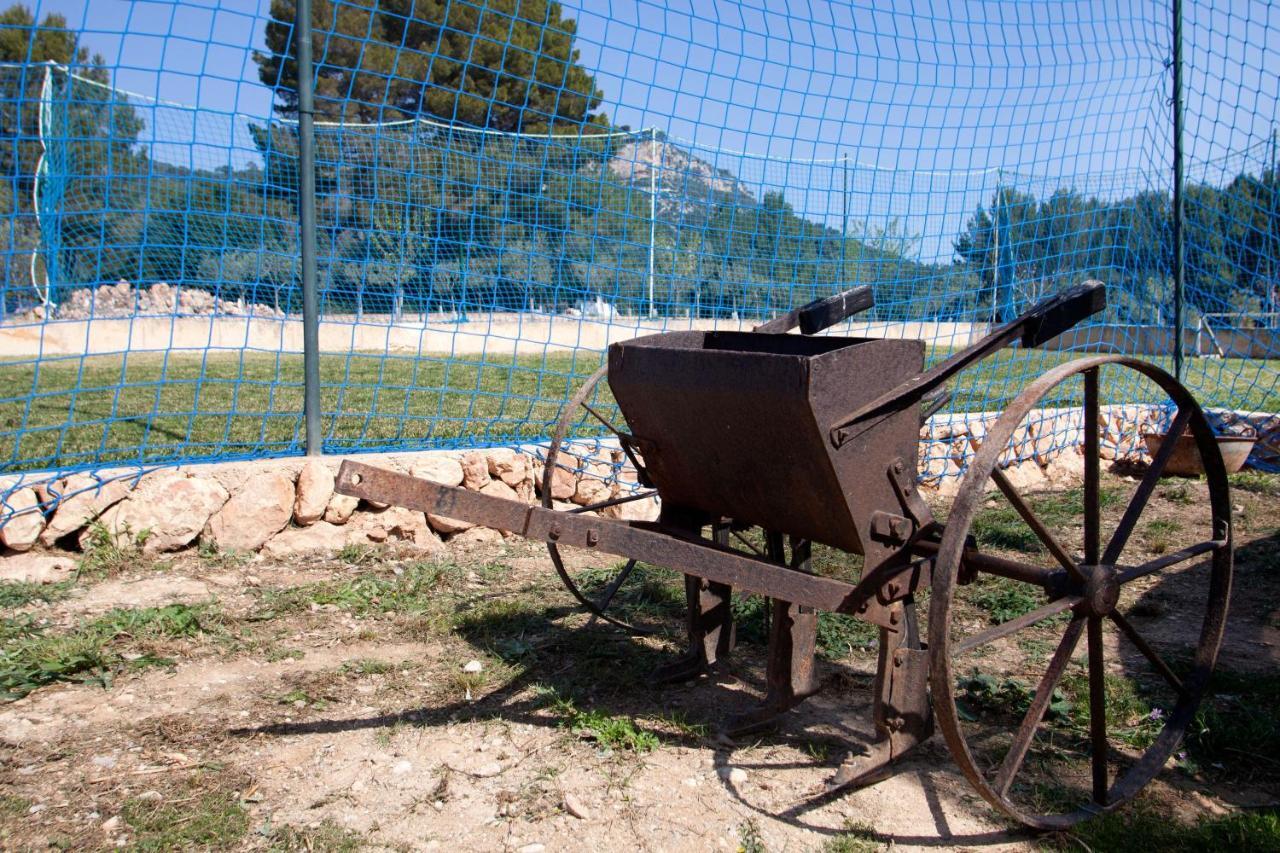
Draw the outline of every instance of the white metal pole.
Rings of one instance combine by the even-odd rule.
[[[657,150],[656,139],[656,128],[650,128],[651,142],[649,171],[650,217],[648,267],[648,294],[649,314],[651,318],[656,317],[654,285],[655,269],[656,204],[656,154]]]

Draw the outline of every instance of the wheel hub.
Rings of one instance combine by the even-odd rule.
[[[1084,600],[1081,605],[1088,615],[1098,617],[1106,616],[1113,611],[1119,599],[1121,586],[1116,567],[1108,565],[1099,565],[1095,566],[1080,566],[1087,577],[1082,593]]]

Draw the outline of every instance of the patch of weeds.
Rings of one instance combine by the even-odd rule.
[[[1143,697],[1137,685],[1132,679],[1108,673],[1104,677],[1106,718],[1108,734],[1135,749],[1145,749],[1155,740],[1165,723],[1165,709],[1152,707]],[[1074,672],[1063,677],[1061,688],[1070,695],[1072,703],[1071,722],[1083,732],[1087,731],[1089,715],[1089,695],[1088,676],[1086,672]]]
[[[1162,554],[1168,551],[1173,541],[1172,536],[1183,528],[1178,521],[1170,519],[1154,519],[1146,524],[1143,530],[1144,541],[1149,551],[1154,554]]]
[[[457,580],[456,566],[449,563],[415,562],[399,568],[392,574],[368,574],[340,581],[327,581],[286,588],[266,588],[258,591],[258,605],[249,617],[249,621],[268,621],[284,614],[295,613],[309,609],[311,605],[336,607],[358,616],[391,612],[411,616],[430,612],[441,605],[441,590]]]
[[[370,675],[385,674],[391,672],[396,668],[394,664],[379,659],[367,658],[362,658],[346,662],[341,666],[344,672],[362,675]]]
[[[1048,836],[1041,841],[1042,848],[1058,850],[1077,850],[1082,846],[1095,851],[1143,849],[1174,853],[1217,853],[1221,851],[1280,851],[1280,814],[1273,810],[1250,811],[1220,816],[1206,816],[1188,824],[1142,801],[1127,808],[1085,821],[1069,832]]]
[[[138,567],[141,546],[149,536],[148,530],[134,536],[126,525],[119,535],[112,532],[100,521],[95,521],[88,527],[83,556],[79,563],[78,575],[98,578],[110,577]]]
[[[841,834],[827,841],[821,849],[825,853],[872,853],[881,849],[883,845],[878,840],[879,836],[877,831],[873,825],[867,821],[847,822]]]
[[[612,751],[622,751],[640,754],[652,751],[659,746],[658,737],[652,732],[639,728],[631,717],[609,715],[597,710],[580,711],[572,700],[558,699],[551,706],[552,711],[562,718],[561,725],[582,739],[594,740],[600,747]]]
[[[526,653],[532,649],[526,646],[525,636],[534,628],[544,625],[546,620],[544,611],[536,604],[511,598],[500,598],[481,601],[472,608],[461,612],[454,619],[454,632],[476,646],[499,651],[499,646],[513,659],[522,657],[521,648]]]
[[[704,723],[693,723],[688,720],[687,715],[684,711],[671,711],[656,718],[657,722],[665,728],[673,730],[678,737],[691,740],[705,738],[709,733],[709,726]]]
[[[1032,553],[1045,552],[1044,546],[1013,507],[1001,497],[993,497],[989,506],[980,511],[973,519],[971,530],[979,546]],[[1083,517],[1083,489],[1076,488],[1026,496],[1027,501],[1035,515],[1051,530],[1077,526]],[[1103,486],[1099,491],[1099,504],[1102,511],[1117,506],[1124,501],[1122,490]]]
[[[1191,488],[1189,483],[1185,481],[1180,482],[1163,488],[1158,494],[1160,498],[1170,503],[1185,506],[1189,506],[1196,502],[1196,497]]]
[[[369,546],[348,543],[339,549],[335,556],[337,560],[350,566],[360,566],[374,561],[377,556],[377,550]]]
[[[639,562],[613,599],[607,612],[625,621],[673,619],[684,615],[685,597],[679,574]],[[620,563],[615,565],[584,570],[574,574],[574,581],[589,599],[598,601],[626,563]]]
[[[20,581],[0,581],[0,608],[7,609],[20,608],[35,602],[52,603],[65,599],[70,593],[72,583],[68,581],[52,584],[45,584]]]
[[[984,509],[975,515],[971,524],[971,532],[979,545],[991,548],[1027,552],[1035,552],[1041,549],[1041,542],[1012,507],[1003,504]]]
[[[984,575],[963,593],[972,604],[986,612],[992,624],[1001,624],[1019,617],[1039,607],[1044,601],[1043,593],[1029,584],[1006,578],[989,575]]]
[[[268,662],[277,662],[288,659],[301,660],[305,657],[305,653],[302,649],[288,648],[271,648],[265,657]]]
[[[487,684],[490,678],[490,674],[483,670],[476,672],[470,672],[463,670],[456,670],[452,675],[451,680],[455,689],[463,693],[465,699],[470,702],[476,693]]]
[[[216,542],[209,541],[207,542],[202,539],[198,546],[197,554],[200,560],[215,567],[224,568],[233,568],[245,565],[252,559],[252,553],[233,551],[224,551],[220,549]]]
[[[1020,680],[1007,678],[1003,679],[975,671],[972,675],[957,678],[957,686],[963,693],[957,697],[957,711],[962,718],[969,721],[976,721],[984,714],[1023,716],[1029,708],[1035,691]],[[1045,719],[1065,718],[1072,712],[1073,706],[1067,694],[1055,688],[1045,715]]]
[[[327,819],[314,828],[301,828],[290,825],[265,828],[260,832],[268,838],[268,851],[307,851],[307,853],[353,853],[363,846],[361,836]]]
[[[212,623],[217,616],[211,607],[174,604],[156,608],[116,609],[63,633],[50,633],[29,624],[20,635],[11,636],[0,651],[0,701],[17,699],[42,686],[62,681],[108,685],[115,673],[125,669],[170,664],[168,660],[150,653],[146,647],[149,641],[189,637],[205,632],[204,623]],[[143,652],[125,655],[140,643]]]
[[[133,839],[134,849],[162,851],[196,848],[211,849],[228,849],[244,838],[249,829],[249,815],[233,791],[213,791],[199,794],[192,799],[179,804],[165,801],[152,802],[134,798],[124,801],[121,815],[136,835]]]
[[[1272,497],[1280,497],[1280,475],[1272,474],[1252,469],[1247,469],[1228,476],[1228,481],[1231,487],[1239,490]]]
[[[324,698],[314,696],[303,688],[296,688],[276,698],[277,704],[311,708],[317,710],[323,710],[328,704]]]
[[[12,818],[24,816],[27,814],[32,804],[30,800],[13,794],[0,794],[0,818]]]
[[[761,835],[758,823],[753,819],[748,819],[739,825],[739,843],[737,849],[738,853],[767,853],[767,848]]]

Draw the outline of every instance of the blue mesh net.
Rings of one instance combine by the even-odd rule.
[[[744,328],[838,289],[870,284],[877,306],[835,332],[924,339],[935,361],[1055,290],[1091,278],[1108,283],[1110,308],[1057,350],[1009,350],[963,374],[939,420],[953,423],[1000,411],[1028,381],[1077,350],[1132,352],[1169,364],[1173,343],[1171,36],[1169,5],[991,1],[911,10],[818,2],[786,12],[750,2],[563,4],[529,0],[313,0],[323,440],[327,451],[443,448],[545,440],[559,410],[613,340],[674,328]],[[298,214],[299,131],[293,2],[45,2],[0,14],[0,87],[4,278],[0,295],[0,469],[11,474],[294,454],[302,452],[302,345]],[[1280,412],[1280,206],[1276,130],[1280,10],[1260,0],[1185,4],[1186,381],[1226,429],[1240,412]],[[1122,384],[1106,389],[1109,403],[1144,402],[1150,389]]]

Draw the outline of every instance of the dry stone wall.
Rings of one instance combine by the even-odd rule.
[[[340,456],[178,466],[141,474],[125,471],[76,474],[47,483],[20,488],[9,496],[0,533],[5,549],[0,559],[0,578],[52,583],[74,569],[74,554],[103,536],[152,554],[202,546],[242,554],[256,553],[275,558],[353,546],[393,545],[427,551],[501,541],[505,534],[464,521],[356,499],[333,492]],[[358,456],[360,460],[433,481],[532,504],[540,503],[543,468],[537,448],[498,448],[486,450]],[[577,508],[637,489],[637,476],[621,452],[605,450],[608,464],[564,454],[552,486],[556,506]],[[643,500],[599,510],[603,516],[656,519],[657,501]]]

